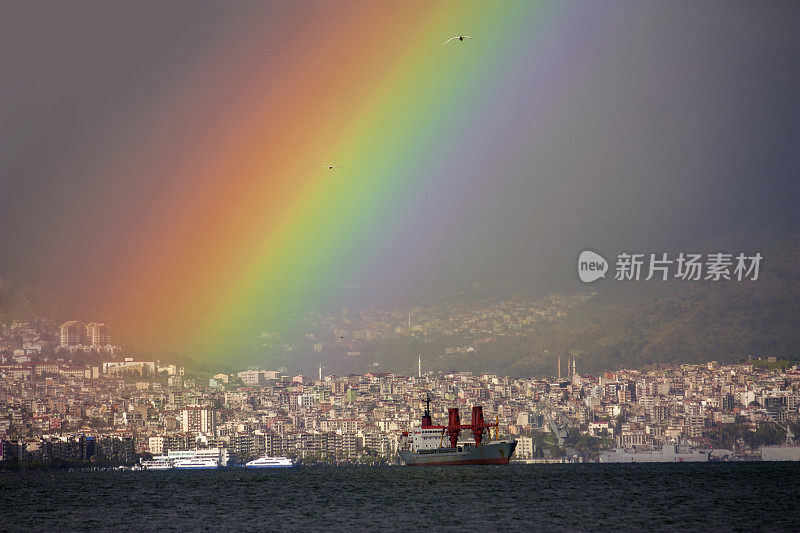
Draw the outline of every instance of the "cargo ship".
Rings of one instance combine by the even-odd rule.
[[[400,457],[407,466],[472,465],[508,464],[517,444],[515,440],[507,441],[498,441],[499,423],[488,423],[484,421],[482,406],[473,406],[471,424],[461,424],[458,408],[449,408],[448,413],[448,426],[433,425],[429,407],[431,399],[427,398],[426,408],[419,427],[403,433],[401,443]],[[459,441],[462,430],[468,430],[472,437],[471,441]],[[495,428],[495,441],[490,442],[490,428]]]

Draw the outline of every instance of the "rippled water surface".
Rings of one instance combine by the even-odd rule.
[[[0,528],[4,530],[307,530],[432,530],[436,531],[557,530],[800,530],[800,463],[719,463],[659,465],[630,464],[528,465],[406,468],[301,468],[277,470],[252,470],[237,469],[212,471],[0,473]]]

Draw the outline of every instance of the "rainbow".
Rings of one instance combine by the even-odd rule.
[[[547,120],[547,105],[566,86],[577,49],[572,37],[557,31],[570,6],[559,2],[480,3],[476,2],[425,3],[351,2],[318,4],[312,12],[291,2],[247,13],[220,30],[216,39],[161,89],[160,99],[130,135],[152,161],[147,168],[164,176],[164,186],[142,205],[142,223],[131,230],[114,271],[115,283],[128,288],[136,297],[125,301],[123,315],[133,335],[157,343],[180,337],[185,348],[210,359],[257,354],[262,334],[292,327],[283,319],[291,308],[309,308],[334,296],[343,280],[360,272],[380,270],[387,261],[414,260],[393,244],[406,242],[399,228],[417,213],[439,213],[429,220],[441,240],[463,228],[462,208],[492,193],[492,175],[504,170],[534,129],[517,118],[520,103],[542,109],[542,120]],[[441,43],[460,32],[475,36],[482,42]],[[442,243],[424,242],[419,249],[428,254]]]

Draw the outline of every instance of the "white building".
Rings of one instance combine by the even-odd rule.
[[[310,408],[314,405],[318,398],[318,395],[311,393],[307,393],[305,394],[301,394],[297,396],[297,400],[298,406],[305,408]]]
[[[127,357],[122,361],[113,361],[103,362],[102,365],[103,373],[130,372],[137,372],[142,373],[146,367],[150,372],[154,372],[156,367],[155,362],[135,361],[131,357]]]
[[[518,437],[517,440],[516,454],[519,459],[533,459],[533,437],[522,437]]]
[[[94,347],[103,347],[111,344],[109,328],[105,324],[99,323],[90,323],[86,325],[86,337],[87,343]]]
[[[163,454],[164,448],[164,436],[154,436],[148,438],[148,448],[150,452],[154,455],[159,455]]]
[[[81,323],[77,321],[69,321],[61,325],[59,331],[59,342],[61,347],[78,346],[82,344],[83,330]]]
[[[246,370],[237,374],[237,377],[242,380],[243,383],[248,386],[257,386],[264,385],[266,381],[263,371],[251,370]]]

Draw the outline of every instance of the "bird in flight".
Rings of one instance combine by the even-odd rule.
[[[454,36],[447,40],[442,46],[443,46],[449,43],[454,40],[464,41],[464,39],[468,39],[475,40],[479,42],[481,42],[479,40],[473,37],[464,35],[460,35],[458,36]]]
[[[336,165],[324,165],[320,166],[323,168],[327,168],[332,171],[338,168],[343,168],[343,167]]]

